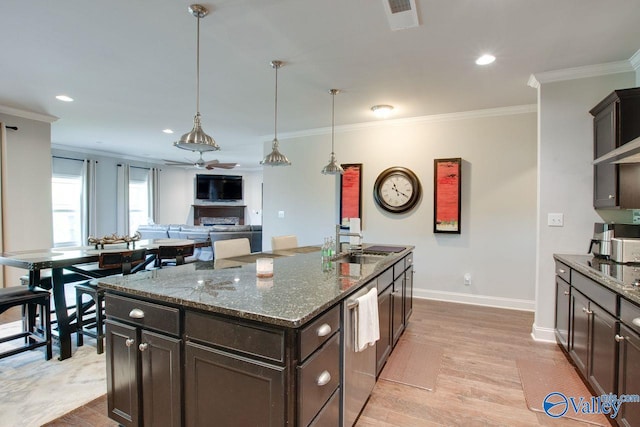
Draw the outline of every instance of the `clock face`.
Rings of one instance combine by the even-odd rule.
[[[382,172],[378,177],[374,186],[374,198],[380,207],[392,213],[400,213],[405,212],[413,208],[419,200],[420,192],[420,183],[416,175],[410,169],[399,167],[392,167]]]

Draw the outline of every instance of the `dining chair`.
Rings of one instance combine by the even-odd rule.
[[[104,352],[104,345],[103,340],[104,336],[104,290],[98,287],[95,279],[75,284],[76,296],[76,300],[77,346],[83,346],[83,336],[85,335],[95,338],[97,342],[97,353],[100,354]],[[146,260],[146,255],[147,251],[144,247],[140,249],[136,249],[111,252],[104,252],[99,255],[98,268],[110,272],[115,270],[124,275],[131,274],[134,267],[142,263]],[[85,316],[92,314],[91,307],[95,307],[95,315],[85,324],[84,320]],[[91,297],[90,302],[83,302],[83,295],[87,295]]]
[[[185,263],[187,258],[194,255],[195,246],[192,242],[191,244],[158,246],[158,251],[156,266],[161,267],[164,265],[181,265]]]
[[[22,328],[21,332],[8,335],[0,338],[0,343],[8,342],[22,338],[25,338],[25,345],[19,347],[6,350],[0,353],[0,359],[29,350],[44,346],[46,347],[45,357],[46,361],[52,358],[51,318],[50,307],[50,294],[48,291],[37,289],[32,290],[25,286],[13,286],[5,288],[0,288],[0,314],[13,307],[22,306]],[[43,330],[43,336],[36,334],[36,309],[39,309],[39,317],[41,325],[37,326]]]
[[[297,236],[295,235],[285,235],[283,236],[273,236],[271,239],[272,247],[272,251],[289,249],[298,247]]]
[[[248,238],[241,238],[237,239],[233,239],[219,240],[214,242],[214,259],[223,259],[237,256],[246,255],[251,253],[250,243]]]

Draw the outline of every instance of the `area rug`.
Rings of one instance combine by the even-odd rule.
[[[410,341],[401,339],[392,353],[389,358],[379,377],[381,379],[431,391],[435,389],[437,377],[439,372],[442,361],[443,352],[439,347],[434,344],[428,344]]]
[[[583,402],[591,402],[592,394],[584,384],[575,368],[568,362],[564,363],[529,359],[517,359],[516,363],[520,376],[526,402],[530,410],[544,413],[543,405],[546,397],[549,404],[558,404],[549,408],[549,413],[559,418],[567,418],[602,426],[610,426],[606,416],[602,414],[587,414],[573,410],[573,405],[569,399],[573,398],[574,402],[580,402],[580,397],[584,398]],[[558,417],[565,409],[565,413]],[[551,393],[555,394],[547,398]]]
[[[106,377],[105,354],[97,354],[94,340],[85,338],[85,345],[76,349],[74,344],[72,357],[63,361],[57,360],[58,352],[54,345],[53,359],[45,361],[43,348],[14,355],[0,360],[0,376],[1,380],[0,395],[0,426],[39,426],[93,400],[106,393]],[[0,333],[3,335],[20,330],[20,321],[0,325]],[[1,348],[5,349],[12,343],[3,343]],[[18,340],[14,345],[20,345]]]

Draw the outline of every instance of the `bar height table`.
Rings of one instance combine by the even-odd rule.
[[[99,272],[82,269],[81,265],[97,262],[101,253],[112,251],[121,251],[127,248],[127,243],[98,246],[65,247],[46,249],[19,251],[8,251],[0,254],[0,265],[4,265],[28,270],[30,288],[41,285],[41,271],[45,269],[51,269],[50,287],[52,290],[58,327],[58,336],[60,352],[59,361],[71,357],[71,335],[74,331],[67,310],[65,295],[65,284],[71,281],[77,281],[83,278],[89,279],[103,276]],[[140,240],[128,244],[132,248],[146,248],[149,256],[145,263],[138,265],[136,269],[142,269],[154,260],[159,246],[194,244],[199,247],[211,244],[207,242],[197,242],[185,239],[156,239]],[[63,274],[65,269],[75,273],[71,275]],[[65,277],[70,275],[70,279]]]

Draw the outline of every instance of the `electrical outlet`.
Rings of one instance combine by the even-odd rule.
[[[471,274],[469,273],[465,273],[464,276],[464,285],[468,285],[467,286],[471,285]]]
[[[284,218],[285,216],[285,212],[283,211],[278,211],[278,218]]]
[[[563,225],[563,214],[561,213],[549,213],[548,216],[548,221],[547,225],[549,226],[558,227],[562,227]]]

